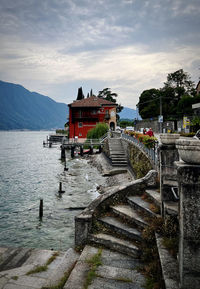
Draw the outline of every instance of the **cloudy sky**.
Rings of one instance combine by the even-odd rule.
[[[107,86],[114,92],[118,93],[118,102],[125,106],[134,108],[142,91],[146,89],[162,87],[168,74],[182,68],[190,74],[195,83],[199,80],[200,72],[200,9],[199,0],[0,0],[0,80],[21,84],[30,91],[35,91],[48,96],[59,102],[70,103],[76,98],[78,87],[82,86],[85,96],[92,87],[94,95]]]

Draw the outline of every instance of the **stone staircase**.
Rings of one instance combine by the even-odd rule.
[[[99,288],[114,289],[128,289],[133,288],[138,289],[142,289],[145,281],[143,275],[137,271],[138,266],[142,264],[141,256],[142,252],[142,231],[149,226],[148,222],[149,218],[156,218],[160,215],[154,213],[151,209],[150,202],[142,199],[140,195],[129,194],[122,203],[109,206],[107,211],[96,218],[93,223],[93,228],[89,237],[88,243],[80,254],[75,251],[71,248],[65,252],[22,248],[0,248],[0,289],[50,289],[62,282],[62,288],[67,289],[80,289],[84,288],[91,270],[91,264],[87,261],[101,250],[101,263],[96,267],[94,277],[87,285],[87,289],[95,289]],[[177,260],[170,256],[168,252],[163,246],[161,237],[157,235],[157,242],[160,259],[161,264],[163,268],[163,277],[165,281],[165,289],[171,289],[179,288],[177,279],[178,271]],[[146,193],[153,203],[160,206],[160,194],[153,190],[146,190]],[[29,272],[47,264],[46,270],[33,273]],[[167,203],[169,212],[177,213],[177,209]]]
[[[100,246],[113,250],[132,257],[136,260],[140,260],[142,244],[142,232],[149,224],[149,219],[160,217],[160,215],[155,213],[151,210],[151,204],[159,206],[161,205],[160,194],[153,190],[146,190],[146,194],[148,197],[148,201],[142,199],[140,195],[130,195],[126,197],[123,204],[111,205],[105,215],[98,217],[95,221],[94,231],[90,236],[90,244]],[[158,234],[157,236],[158,250],[160,254],[161,264],[163,268],[165,284],[166,289],[173,289],[178,288],[178,269],[177,260],[170,256],[168,251],[162,247],[162,239]],[[170,213],[177,214],[177,207],[168,203],[168,209]],[[165,269],[170,266],[165,262],[171,262],[173,268],[169,270]]]
[[[120,167],[123,166],[127,166],[127,159],[126,154],[125,152],[120,138],[110,138],[108,139],[109,149],[110,157],[112,165],[112,166],[116,166]]]

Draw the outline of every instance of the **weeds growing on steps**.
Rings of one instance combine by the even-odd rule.
[[[87,289],[88,287],[92,282],[95,277],[97,277],[96,272],[96,271],[98,267],[98,266],[102,265],[101,257],[102,251],[102,249],[98,249],[98,252],[89,259],[86,261],[89,265],[90,266],[90,270],[87,275],[86,279],[84,283],[83,289]]]
[[[52,263],[56,258],[59,254],[58,252],[55,252],[47,261],[45,265],[39,266],[38,266],[32,270],[29,271],[25,274],[28,275],[29,275],[45,271],[47,271],[48,267],[48,265]]]

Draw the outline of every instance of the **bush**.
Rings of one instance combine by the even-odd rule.
[[[106,132],[107,134],[108,129],[109,129],[107,124],[105,123],[98,123],[95,128],[92,129],[88,131],[87,135],[87,139],[100,139]]]

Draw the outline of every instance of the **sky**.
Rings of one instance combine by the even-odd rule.
[[[101,90],[107,87],[118,94],[117,102],[126,107],[135,108],[141,94],[146,89],[163,87],[169,73],[182,69],[190,75],[195,84],[199,81],[200,73],[200,9],[199,0],[52,0],[0,0],[0,80],[20,84],[29,90],[34,91],[48,96],[59,102],[70,103],[77,98],[78,87],[82,87],[85,95],[92,89],[95,96]]]

